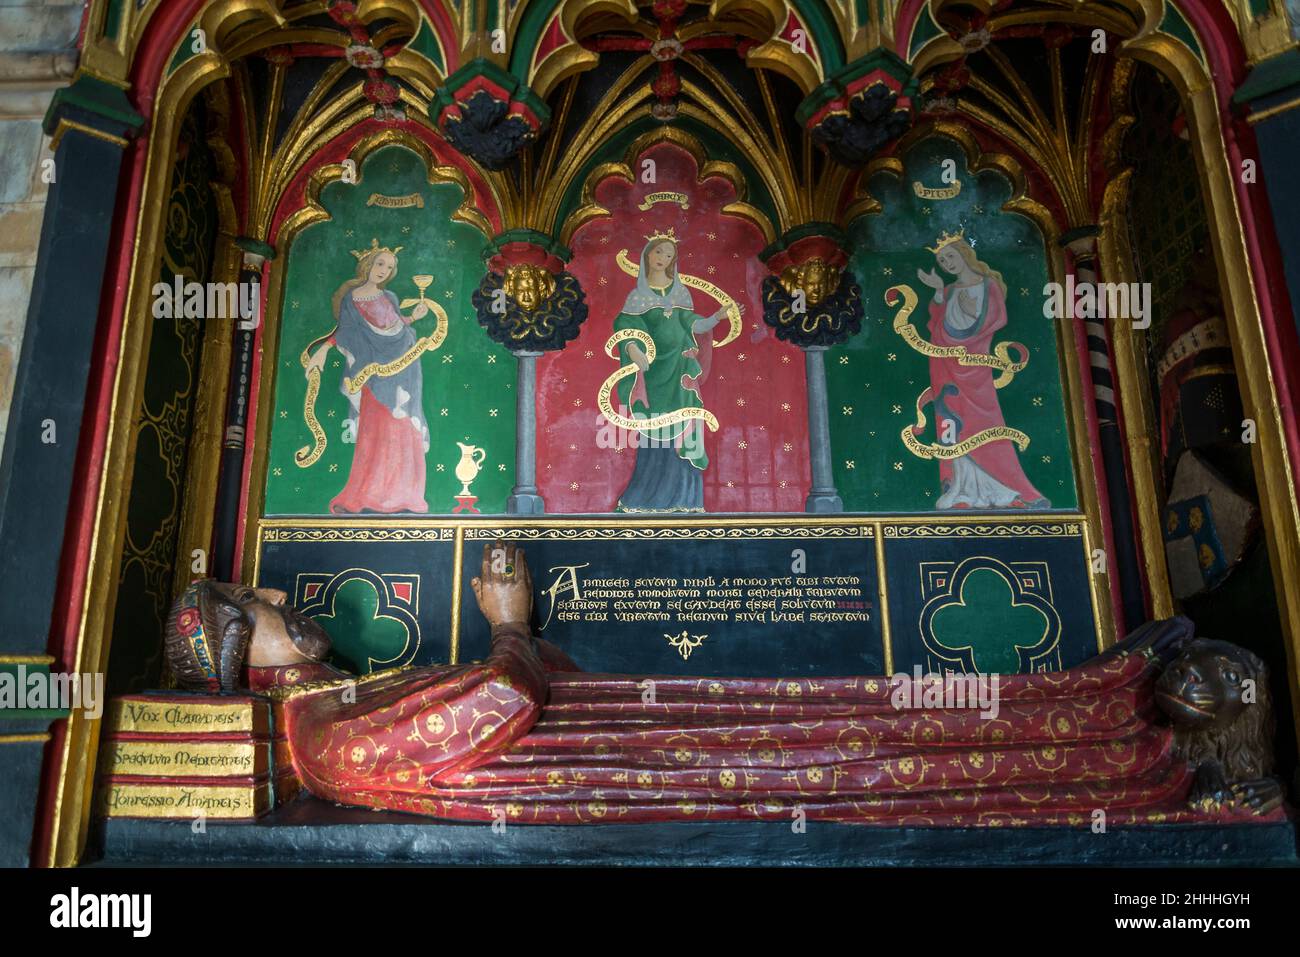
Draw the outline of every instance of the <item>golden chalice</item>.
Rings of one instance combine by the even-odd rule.
[[[434,281],[434,277],[431,275],[412,275],[412,280],[418,290],[419,294],[417,298],[410,298],[402,301],[400,307],[403,310],[422,303],[432,309],[434,304],[426,298],[426,290]]]

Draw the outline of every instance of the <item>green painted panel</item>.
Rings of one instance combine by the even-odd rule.
[[[1178,38],[1194,53],[1198,60],[1204,63],[1204,53],[1193,29],[1179,10],[1171,3],[1167,3],[1165,9],[1165,15],[1161,22],[1159,29]]]
[[[969,457],[1006,486],[1019,489],[1024,480],[1055,508],[1077,508],[1069,438],[1063,404],[1056,321],[1043,318],[1044,288],[1048,273],[1041,234],[1027,218],[1000,210],[1011,194],[1009,181],[991,170],[972,176],[959,144],[938,135],[917,143],[906,156],[902,181],[887,172],[875,175],[869,185],[884,210],[858,219],[850,229],[855,253],[850,265],[862,286],[866,317],[862,334],[826,354],[833,460],[837,487],[848,511],[926,511],[939,507],[943,490],[939,461],[912,453],[900,435],[916,419],[918,398],[934,384],[941,390],[946,376],[962,372],[952,359],[930,359],[913,348],[892,327],[901,304],[885,304],[885,290],[898,283],[911,286],[919,300],[909,322],[922,339],[932,340],[928,310],[933,291],[918,279],[918,269],[937,270],[948,284],[954,278],[937,267],[935,255],[927,250],[943,232],[963,231],[978,258],[1003,276],[1008,324],[992,336],[992,348],[1003,342],[1023,343],[1030,360],[1002,389],[991,388],[992,370],[984,369],[985,381],[965,381],[965,399],[980,408],[961,412],[967,419],[956,438],[964,440],[985,427],[1004,424],[1027,435],[1028,447],[1010,458],[1011,442],[997,439],[984,448],[1002,447],[991,464],[985,450]],[[943,160],[952,160],[961,186],[955,198],[920,198],[913,187],[941,188]],[[925,404],[926,426],[917,438],[926,445],[937,443],[935,405]]]
[[[433,63],[442,74],[446,75],[447,67],[441,47],[430,23],[425,18],[421,23],[420,28],[407,47],[420,53]]]
[[[430,513],[452,512],[462,487],[454,472],[463,457],[461,444],[483,449],[481,470],[469,485],[481,512],[502,512],[513,481],[516,360],[487,337],[476,320],[470,296],[483,276],[484,237],[476,228],[451,220],[464,195],[455,184],[429,184],[422,158],[403,146],[389,146],[371,155],[362,166],[358,185],[335,182],[324,189],[321,201],[333,218],[307,228],[294,242],[287,261],[265,505],[266,514],[326,515],[346,486],[371,490],[348,498],[349,504],[369,502],[373,511],[407,511],[391,505],[423,499]],[[415,275],[433,275],[426,296],[442,305],[450,317],[447,338],[436,351],[426,352],[415,362],[429,440],[420,480],[419,452],[395,445],[406,434],[392,427],[404,417],[376,420],[367,437],[367,407],[363,403],[352,443],[343,438],[353,405],[341,390],[346,361],[337,347],[328,351],[315,410],[327,442],[318,459],[305,468],[297,464],[296,453],[315,444],[303,411],[308,382],[299,355],[335,328],[332,300],[343,285],[355,279],[358,263],[352,252],[369,248],[373,239],[382,247],[399,247],[396,272],[384,287],[401,301],[418,298]],[[432,334],[437,320],[431,314],[411,325],[417,339]],[[359,402],[384,393],[380,375],[358,393]],[[398,198],[403,205],[369,204],[376,196]],[[397,488],[410,494],[386,498],[380,492]],[[370,452],[362,459],[355,455],[359,443]]]

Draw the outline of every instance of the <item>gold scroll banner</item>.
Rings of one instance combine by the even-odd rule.
[[[1009,440],[1015,443],[1021,452],[1025,451],[1030,442],[1029,436],[1017,429],[1007,426],[997,426],[985,429],[962,441],[952,445],[929,444],[917,439],[915,432],[923,430],[928,422],[922,408],[926,402],[925,396],[932,390],[926,389],[917,400],[917,419],[915,425],[906,426],[901,434],[902,442],[912,454],[923,459],[954,459],[968,454],[986,444],[1000,440]]]
[[[304,468],[311,466],[319,459],[327,444],[325,433],[315,414],[314,409],[320,386],[320,368],[311,367],[308,371],[308,384],[304,402],[304,419],[313,439],[313,445],[303,447],[295,453],[295,461],[298,466]],[[300,360],[306,367],[310,357],[305,349]]]
[[[419,192],[403,196],[388,196],[377,193],[372,193],[367,200],[366,205],[370,207],[376,206],[384,208],[406,208],[411,207],[424,208],[424,198]]]
[[[677,204],[684,210],[690,209],[689,198],[686,193],[667,191],[648,193],[638,208],[643,211],[648,211],[657,203],[671,202]]]
[[[637,373],[636,363],[628,363],[622,365],[602,383],[597,397],[598,407],[608,421],[620,428],[645,432],[690,420],[702,420],[711,431],[718,431],[719,423],[712,413],[701,407],[687,407],[652,417],[639,419],[622,416],[613,409],[611,402],[611,393],[621,380]],[[633,338],[640,343],[650,364],[656,359],[656,350],[653,340],[647,332],[639,329],[624,329],[611,336],[605,344],[605,352],[612,358],[618,358],[617,345]]]
[[[715,285],[701,278],[679,272],[680,278],[684,285],[698,290],[712,297],[726,308],[730,326],[727,334],[722,340],[714,340],[713,347],[718,348],[727,345],[739,336],[743,328],[740,310],[734,299],[728,294]],[[621,249],[616,257],[618,264],[623,271],[633,277],[639,276],[640,267],[628,258],[628,249]]]
[[[344,391],[349,395],[356,395],[372,376],[393,376],[418,360],[426,352],[438,349],[448,334],[449,318],[443,307],[434,301],[422,297],[403,301],[400,308],[406,308],[417,303],[424,303],[437,317],[436,327],[429,336],[421,338],[402,356],[387,363],[369,363],[351,378],[344,377]],[[315,414],[314,408],[320,386],[320,370],[312,367],[308,373],[308,386],[304,401],[304,420],[313,438],[313,445],[302,447],[295,455],[295,462],[299,467],[306,468],[314,464],[324,452],[327,444],[326,435]],[[305,369],[311,358],[310,347],[301,353],[300,362]]]
[[[997,371],[993,381],[994,388],[1000,389],[1009,384],[1017,373],[1027,366],[1029,359],[1029,349],[1023,344],[1012,340],[995,345],[993,354],[971,354],[962,346],[937,346],[922,337],[909,320],[918,302],[916,293],[908,285],[896,285],[885,291],[886,304],[891,303],[891,293],[901,294],[904,302],[893,322],[893,331],[901,336],[910,347],[927,357],[956,359],[959,365],[971,367],[988,367]],[[1013,347],[1020,353],[1021,358],[1013,361],[1011,354]]]
[[[924,186],[920,181],[913,181],[912,187],[916,196],[923,199],[930,199],[943,200],[952,199],[958,196],[963,185],[959,179],[950,186],[937,188]]]

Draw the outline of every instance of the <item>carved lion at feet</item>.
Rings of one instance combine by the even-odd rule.
[[[1198,639],[1189,642],[1164,670],[1156,684],[1156,701],[1173,724],[1175,750],[1196,767],[1196,777],[1188,800],[1192,807],[1204,810],[1227,806],[1249,809],[1258,814],[1269,813],[1283,802],[1282,784],[1272,776],[1274,760],[1271,746],[1275,724],[1266,667],[1256,654],[1226,641]]]

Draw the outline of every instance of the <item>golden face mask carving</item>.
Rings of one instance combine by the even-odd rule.
[[[820,258],[812,258],[798,265],[789,266],[781,272],[780,281],[787,294],[794,296],[797,290],[803,291],[809,305],[818,304],[837,289],[840,281],[840,270],[833,267]]]
[[[524,263],[507,267],[503,289],[525,311],[530,313],[553,294],[556,285],[554,277],[546,270],[540,266]]]

